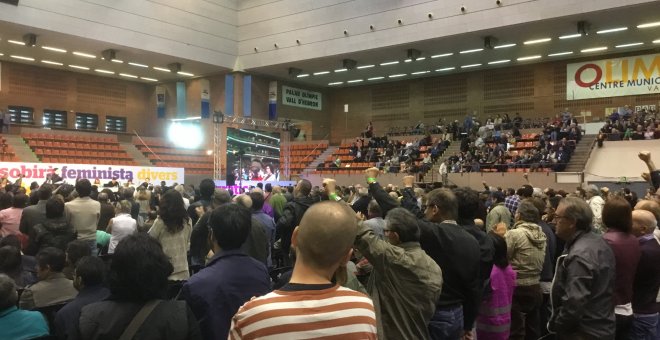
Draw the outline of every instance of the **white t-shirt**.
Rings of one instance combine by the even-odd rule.
[[[108,253],[110,254],[114,253],[114,251],[118,243],[124,238],[136,232],[137,230],[137,224],[136,220],[132,218],[130,214],[121,213],[113,218],[112,218],[111,222],[108,227],[111,228],[111,236],[109,244]]]

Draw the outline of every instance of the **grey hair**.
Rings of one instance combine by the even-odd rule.
[[[427,194],[427,206],[436,206],[440,210],[443,217],[447,219],[451,219],[455,220],[458,216],[458,203],[455,194],[450,190],[446,188],[441,188],[433,190]]]
[[[367,196],[368,194],[368,188],[361,187],[359,188],[358,189],[358,195],[361,196]]]
[[[0,311],[10,307],[15,306],[18,299],[18,295],[16,290],[16,286],[14,280],[5,274],[0,274]]]
[[[593,214],[589,206],[583,199],[576,197],[567,197],[562,199],[560,203],[566,207],[565,212],[565,217],[574,220],[576,224],[576,229],[586,231],[590,231],[592,227]]]
[[[400,242],[418,242],[420,238],[420,232],[417,219],[413,214],[404,208],[394,208],[387,213],[385,220],[387,228],[393,232],[398,233]]]
[[[522,200],[517,209],[517,213],[519,214],[522,221],[535,223],[539,222],[540,218],[540,213],[536,207],[531,201],[527,200]]]
[[[592,195],[597,196],[601,195],[600,189],[595,185],[592,184],[592,185],[587,186],[586,191],[592,194]]]
[[[131,212],[132,207],[132,203],[130,201],[126,200],[121,200],[121,201],[117,203],[116,207],[121,213],[125,213],[130,214]]]
[[[236,203],[248,209],[251,209],[252,205],[252,200],[249,195],[244,194],[240,194],[242,195],[239,195],[234,198]]]

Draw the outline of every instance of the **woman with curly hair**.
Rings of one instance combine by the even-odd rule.
[[[175,190],[170,190],[161,196],[159,204],[158,217],[154,222],[148,233],[160,242],[163,248],[164,253],[169,257],[174,269],[172,273],[169,277],[169,280],[187,280],[189,277],[187,254],[189,247],[192,230],[191,221],[184,206],[184,202],[180,193]]]

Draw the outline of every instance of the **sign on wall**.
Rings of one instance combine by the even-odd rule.
[[[571,100],[633,95],[653,94],[660,93],[660,54],[653,54],[649,55],[637,56],[601,60],[588,62],[567,64],[567,100]]]
[[[282,85],[282,103],[286,105],[304,108],[308,109],[321,110],[322,108],[322,94],[318,92],[310,91],[305,90],[286,86]]]
[[[24,178],[23,182],[28,184],[34,181],[41,184],[46,180],[48,174],[52,174],[57,168],[57,174],[63,178],[63,180],[70,184],[74,184],[77,178],[86,178],[93,182],[97,177],[104,184],[108,182],[113,178],[117,178],[121,184],[130,180],[136,185],[143,182],[147,179],[152,183],[159,184],[164,180],[169,187],[175,183],[183,184],[184,180],[184,168],[125,166],[83,164],[47,163],[0,162],[0,178],[7,176],[11,180],[15,180],[22,174]]]

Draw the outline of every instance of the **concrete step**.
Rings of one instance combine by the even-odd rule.
[[[6,144],[12,147],[16,155],[20,161],[25,162],[40,162],[38,158],[20,135],[13,135],[3,134],[6,140]]]
[[[144,154],[137,149],[132,143],[120,143],[121,147],[136,161],[138,165],[145,166],[153,166],[153,165],[148,158],[144,156]]]

